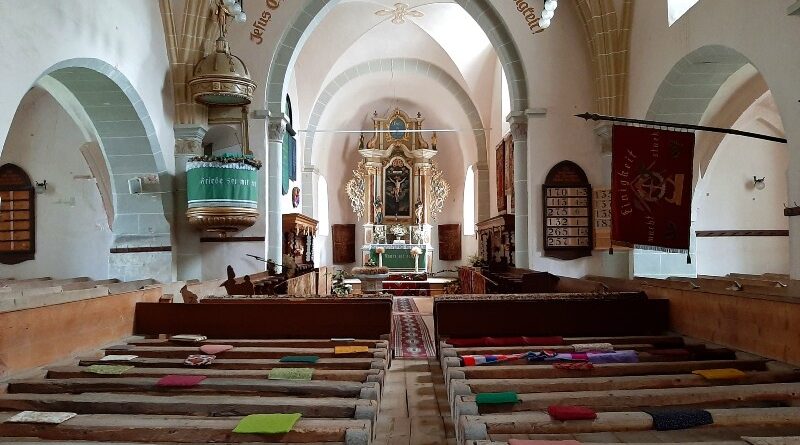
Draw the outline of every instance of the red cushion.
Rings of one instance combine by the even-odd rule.
[[[592,420],[597,418],[597,415],[595,411],[589,408],[577,406],[559,405],[553,405],[548,407],[548,413],[553,419],[565,421],[568,420]]]
[[[231,345],[223,345],[210,344],[206,345],[200,346],[199,350],[205,354],[215,355],[216,354],[227,351],[234,347]]]
[[[590,370],[594,369],[594,365],[589,362],[578,361],[574,362],[564,362],[554,363],[552,366],[557,369],[572,370],[576,370],[581,371]]]
[[[197,385],[208,377],[201,375],[167,375],[158,380],[156,384],[157,386],[168,387],[192,387]]]

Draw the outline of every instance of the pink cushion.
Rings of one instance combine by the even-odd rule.
[[[158,380],[156,384],[157,386],[168,387],[192,387],[197,385],[208,377],[201,375],[167,375]]]
[[[210,344],[206,345],[200,346],[200,351],[206,354],[214,355],[223,352],[228,351],[234,347],[231,345],[219,345]]]

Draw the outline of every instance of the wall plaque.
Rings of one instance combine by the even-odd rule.
[[[586,256],[590,256],[593,245],[592,236],[592,190],[584,171],[576,164],[570,161],[562,161],[552,168],[548,174],[543,189],[543,245],[545,256],[563,259],[574,259]]]

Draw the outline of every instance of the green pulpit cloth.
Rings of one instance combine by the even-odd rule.
[[[313,369],[309,368],[274,368],[269,371],[268,379],[273,380],[301,380],[308,381],[312,379],[313,373]]]
[[[258,172],[256,168],[242,162],[225,163],[216,161],[189,161],[187,165],[187,190],[188,208],[211,207],[257,208],[258,196]]]
[[[426,271],[426,256],[427,248],[423,245],[400,244],[396,245],[382,245],[385,251],[382,255],[382,265],[392,270],[415,270],[415,261],[414,257],[411,253],[411,248],[415,246],[420,248],[422,253],[418,255],[418,270],[422,271]],[[371,246],[369,251],[370,259],[378,265],[378,255],[375,251],[376,246]]]
[[[293,413],[289,414],[257,414],[249,415],[241,419],[233,431],[234,433],[257,434],[282,434],[290,432],[296,423],[301,417],[301,413]]]
[[[496,404],[515,403],[519,402],[519,399],[517,393],[512,391],[507,392],[483,393],[477,394],[476,399],[476,403],[480,405],[483,404]]]
[[[284,363],[315,363],[319,360],[318,356],[309,355],[305,356],[285,356],[280,358],[279,362]]]
[[[91,365],[84,370],[87,372],[103,375],[119,375],[134,368],[134,366],[110,365]]]

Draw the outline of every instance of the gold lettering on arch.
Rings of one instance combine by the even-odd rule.
[[[252,24],[252,30],[250,34],[250,40],[259,46],[263,41],[263,36],[267,26],[272,21],[272,11],[277,10],[280,6],[281,0],[265,0],[265,8],[258,17]]]

